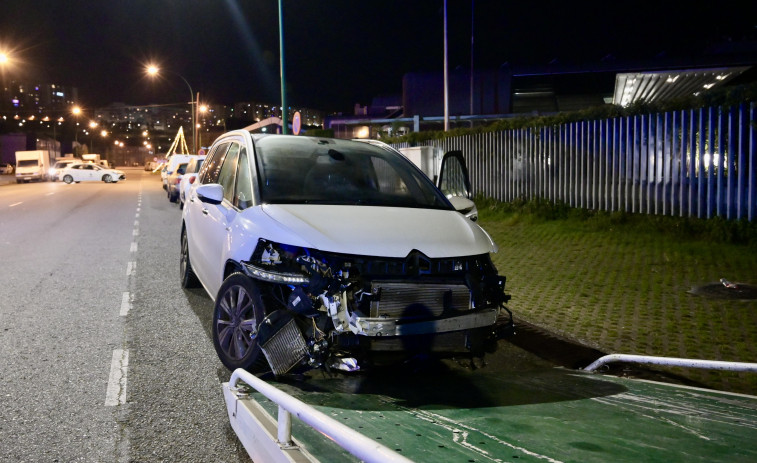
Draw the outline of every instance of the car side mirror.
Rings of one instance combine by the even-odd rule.
[[[477,208],[474,202],[467,198],[460,196],[452,196],[448,198],[448,199],[456,211],[464,215],[471,220],[475,222],[478,217],[477,212]]]
[[[221,203],[223,200],[223,187],[219,184],[204,184],[197,187],[195,191],[198,197],[202,202],[214,205],[222,204]]]

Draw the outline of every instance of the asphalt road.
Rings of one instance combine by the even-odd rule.
[[[127,180],[116,184],[86,183],[67,185],[62,183],[12,184],[0,187],[0,462],[151,462],[156,461],[219,462],[250,461],[228,424],[220,383],[229,377],[217,358],[208,334],[212,303],[202,290],[188,292],[179,288],[178,275],[180,209],[167,201],[158,177],[137,169],[126,169]]]

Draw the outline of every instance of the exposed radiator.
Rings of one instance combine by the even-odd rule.
[[[382,317],[397,318],[439,316],[446,310],[455,310],[459,311],[470,310],[472,306],[470,290],[464,284],[441,284],[437,283],[425,284],[411,283],[396,281],[378,281],[371,284],[372,293],[378,294],[378,299],[371,302],[370,317]]]

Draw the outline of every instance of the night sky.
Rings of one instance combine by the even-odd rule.
[[[81,105],[95,107],[118,101],[136,105],[187,102],[188,87],[176,74],[183,76],[204,101],[226,104],[242,101],[280,102],[277,0],[0,0],[0,48],[11,52],[16,65],[3,70],[3,79],[55,82],[78,87]],[[475,62],[477,68],[494,69],[507,62],[514,64],[544,64],[556,59],[564,63],[598,63],[610,54],[618,60],[651,59],[658,55],[693,57],[719,41],[756,39],[757,2],[751,1],[567,1],[521,1],[474,0]],[[366,1],[352,0],[283,0],[288,104],[328,111],[350,112],[355,103],[368,104],[375,95],[400,93],[402,75],[413,71],[441,71],[443,62],[443,0]],[[450,67],[471,67],[471,0],[448,0]],[[167,70],[158,81],[144,76],[144,65],[151,60]]]

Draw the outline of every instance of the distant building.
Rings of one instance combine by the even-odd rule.
[[[6,115],[15,111],[20,111],[24,112],[23,116],[27,117],[33,114],[39,114],[60,111],[68,112],[78,99],[78,89],[74,87],[69,87],[56,84],[45,84],[29,82],[12,81],[2,87],[2,93],[0,101],[0,112]]]
[[[638,101],[657,102],[690,95],[697,95],[714,88],[757,80],[757,43],[748,47],[740,46],[690,60],[660,58],[643,62],[619,62],[609,57],[602,62],[585,65],[571,65],[554,62],[542,66],[504,65],[498,69],[470,71],[465,69],[450,70],[448,80],[448,111],[451,127],[467,127],[513,116],[531,114],[552,114],[611,104],[626,106]],[[334,130],[335,136],[342,138],[371,138],[401,134],[407,131],[442,130],[444,120],[444,81],[441,69],[437,72],[416,72],[403,75],[401,103],[375,101],[367,108],[356,104],[354,115],[328,116],[324,128]]]
[[[272,118],[281,118],[281,106],[276,104],[253,102],[240,102],[234,104],[231,111],[231,117],[241,122],[242,127]],[[295,112],[299,110],[302,120],[303,126],[315,126],[322,127],[324,120],[324,112],[308,108],[289,107],[287,120],[291,124],[292,118]]]

